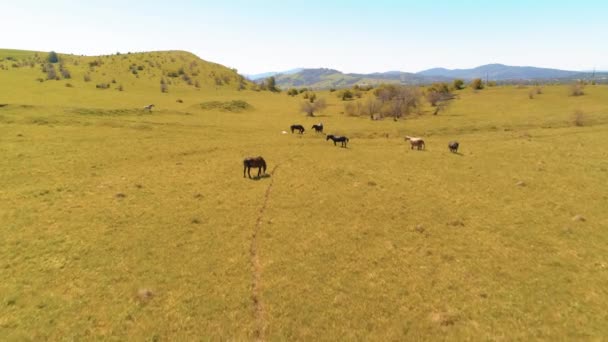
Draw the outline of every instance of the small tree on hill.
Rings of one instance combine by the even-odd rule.
[[[280,92],[280,90],[276,85],[276,80],[274,76],[273,76],[266,78],[264,81],[264,88],[270,91],[275,92]]]
[[[55,51],[51,51],[48,56],[47,59],[48,62],[51,63],[55,63],[59,62],[59,58]]]

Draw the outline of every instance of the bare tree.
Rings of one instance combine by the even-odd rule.
[[[377,99],[369,98],[363,105],[363,110],[364,114],[368,115],[373,119],[374,114],[379,113],[381,109],[382,105],[382,103]]]
[[[327,106],[325,99],[321,98],[315,101],[316,102],[305,101],[301,103],[301,111],[306,113],[308,117],[309,116],[313,117],[315,112],[318,112],[324,110]]]

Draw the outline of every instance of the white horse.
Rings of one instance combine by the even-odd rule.
[[[154,104],[150,104],[148,105],[143,107],[143,110],[146,111],[151,112],[151,111],[154,106]]]

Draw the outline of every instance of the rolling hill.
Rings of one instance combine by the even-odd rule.
[[[299,87],[310,87],[316,89],[321,89],[351,87],[356,84],[399,83],[409,85],[429,84],[435,82],[446,82],[458,78],[466,80],[477,78],[488,79],[494,81],[507,83],[511,82],[550,81],[570,81],[578,79],[591,79],[592,72],[584,72],[532,67],[511,66],[500,64],[489,64],[470,69],[456,69],[434,68],[415,73],[396,71],[382,72],[366,74],[350,73],[343,73],[334,69],[319,68],[315,69],[304,69],[295,73],[275,75],[278,86],[282,88]],[[608,73],[595,73],[596,79],[604,82],[608,77]]]
[[[527,66],[511,66],[500,64],[489,64],[470,69],[455,69],[435,68],[422,71],[416,74],[429,77],[445,77],[454,79],[459,78],[463,79],[486,78],[499,81],[510,80],[543,79],[560,79],[578,76],[582,72],[554,69],[533,67]]]
[[[39,84],[43,87],[54,87],[58,86],[72,88],[79,87],[95,90],[117,90],[123,92],[147,92],[156,87],[158,92],[173,93],[188,89],[193,90],[223,88],[244,89],[253,84],[234,70],[213,62],[203,60],[191,53],[183,51],[165,51],[119,54],[99,56],[82,56],[67,54],[58,54],[59,60],[56,64],[47,62],[49,52],[0,49],[0,75],[14,84],[23,84],[28,85]]]

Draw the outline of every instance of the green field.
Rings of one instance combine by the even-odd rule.
[[[586,86],[584,96],[568,97],[568,86],[547,86],[532,100],[527,90],[512,86],[493,87],[477,92],[462,90],[447,110],[434,117],[429,108],[398,121],[345,116],[343,102],[330,92],[317,92],[330,106],[313,119],[299,112],[300,97],[262,91],[238,90],[236,73],[219,65],[197,61],[199,88],[176,78],[164,94],[158,83],[164,73],[190,65],[195,57],[181,52],[103,56],[103,65],[92,69],[86,64],[99,58],[66,56],[72,79],[35,81],[44,75],[38,65],[12,67],[14,60],[2,60],[0,83],[0,340],[383,340],[603,340],[608,331],[608,86]],[[262,154],[268,163],[268,176],[254,181],[242,176],[242,158]],[[326,133],[345,134],[351,139],[347,149],[336,147],[308,127],[322,120]],[[404,135],[424,136],[426,151],[411,151]],[[251,107],[239,110],[215,108],[214,102],[246,101]],[[13,55],[19,64],[36,54],[0,50],[0,59]],[[280,133],[296,122],[308,128],[305,135]],[[128,70],[132,64],[147,65],[137,78]],[[460,141],[459,155],[448,152],[447,142]],[[219,86],[211,72],[231,80]],[[157,106],[150,114],[140,109],[151,102]],[[95,88],[100,81],[112,84],[110,89]],[[573,113],[582,113],[576,126]]]

